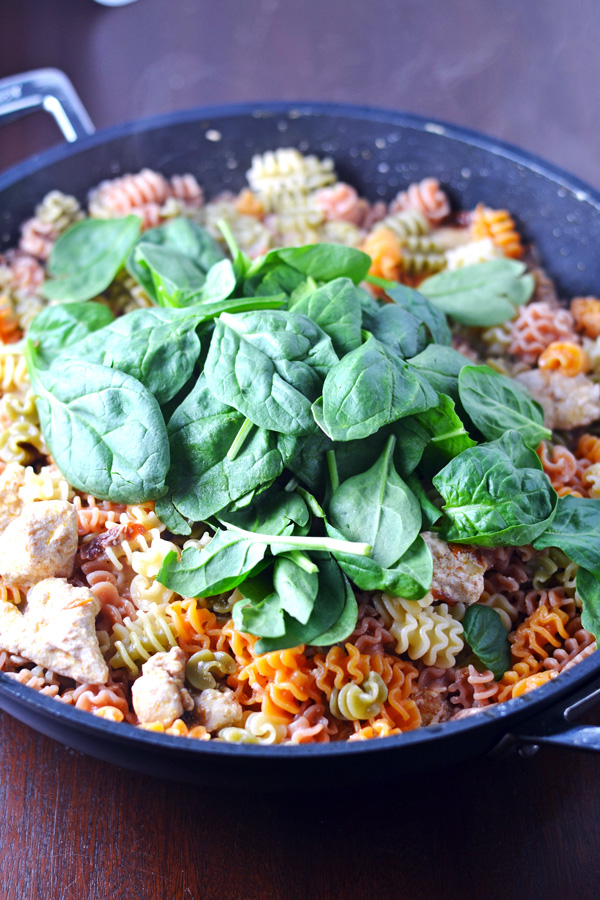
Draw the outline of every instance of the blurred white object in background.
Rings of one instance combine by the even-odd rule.
[[[126,5],[137,1],[135,0],[96,0],[96,2],[106,6],[119,6]]]

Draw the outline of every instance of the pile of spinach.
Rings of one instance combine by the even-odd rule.
[[[589,603],[586,627],[600,631],[600,556],[597,502],[556,497],[534,449],[547,436],[541,408],[524,390],[486,366],[478,366],[451,348],[447,315],[471,325],[503,322],[531,295],[532,283],[520,264],[500,260],[428,279],[419,291],[383,281],[389,302],[376,301],[361,287],[372,261],[358,249],[326,244],[274,250],[254,261],[239,250],[224,225],[230,259],[202,228],[182,218],[141,234],[136,217],[117,220],[80,222],[64,234],[52,251],[45,294],[59,303],[41,311],[30,328],[25,352],[44,436],[61,472],[77,489],[123,504],[154,500],[157,513],[175,536],[209,525],[215,535],[207,547],[191,545],[166,557],[158,580],[184,596],[211,597],[239,588],[243,598],[232,610],[237,628],[259,636],[259,653],[304,644],[327,645],[346,639],[356,625],[357,605],[352,586],[420,600],[432,585],[432,556],[420,532],[434,528],[446,541],[485,546],[558,546],[581,565],[578,586]],[[499,677],[509,664],[505,634],[488,609],[470,614],[464,629],[474,651]],[[124,266],[155,304],[115,319],[101,295]]]

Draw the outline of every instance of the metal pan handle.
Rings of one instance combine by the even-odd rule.
[[[0,80],[0,117],[11,120],[38,109],[43,109],[51,114],[68,142],[73,142],[80,138],[95,133],[95,127],[68,77],[58,69],[46,68],[31,71]]]
[[[596,678],[576,693],[571,695],[563,702],[526,721],[523,726],[506,735],[492,751],[489,755],[495,758],[500,758],[516,751],[522,756],[531,756],[540,746],[549,745],[566,749],[575,749],[600,753],[600,727],[577,722],[581,717],[600,702],[600,679]]]

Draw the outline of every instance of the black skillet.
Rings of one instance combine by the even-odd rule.
[[[167,174],[193,172],[209,197],[224,189],[239,190],[253,154],[280,147],[297,147],[301,152],[333,157],[339,177],[370,199],[391,199],[399,189],[428,175],[440,179],[457,208],[471,208],[478,202],[511,210],[524,237],[537,245],[547,270],[565,296],[599,294],[600,283],[600,193],[552,165],[512,147],[461,128],[391,111],[320,103],[270,103],[204,108],[155,117],[92,134],[93,127],[63,76],[51,69],[11,82],[0,82],[0,103],[9,101],[11,114],[40,104],[55,113],[70,144],[49,150],[0,175],[0,248],[16,243],[20,226],[47,191],[55,188],[84,198],[89,188],[108,177],[149,167]],[[142,772],[187,781],[226,784],[233,787],[289,788],[348,784],[405,775],[486,753],[500,754],[516,749],[525,754],[542,743],[600,751],[600,729],[578,724],[574,721],[600,698],[600,654],[592,656],[537,690],[459,721],[433,726],[384,740],[297,746],[260,746],[197,741],[148,732],[107,721],[65,706],[0,674],[0,708],[43,733],[85,753]]]

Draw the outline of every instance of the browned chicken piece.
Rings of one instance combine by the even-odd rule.
[[[430,549],[433,559],[433,579],[431,587],[431,593],[434,599],[450,603],[462,602],[469,605],[478,601],[484,589],[483,575],[487,568],[483,554],[474,548],[467,548],[448,544],[430,532],[424,532],[422,536]]]
[[[0,535],[0,575],[5,581],[20,587],[28,587],[45,578],[56,577],[69,577],[72,573],[78,541],[77,512],[73,504],[65,500],[52,500],[26,503],[19,516],[15,517]]]
[[[108,668],[101,653],[95,628],[95,618],[100,610],[100,602],[87,587],[73,587],[63,578],[45,578],[27,592],[27,601],[23,611],[8,601],[0,599],[0,648],[19,655],[58,674],[86,683],[98,684],[107,682]]]
[[[196,716],[200,724],[204,725],[208,732],[216,732],[223,728],[230,726],[241,725],[243,711],[233,692],[227,688],[223,691],[215,689],[204,689],[194,700]]]
[[[179,647],[174,647],[168,653],[164,652],[157,653],[142,666],[142,675],[132,684],[132,700],[134,709],[141,723],[159,723],[168,727],[186,711],[193,709],[193,701],[184,686],[186,655]]]
[[[451,706],[448,699],[435,690],[417,690],[412,694],[410,699],[414,700],[420,712],[423,726],[440,723],[450,719],[454,711]]]

